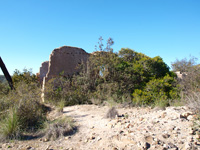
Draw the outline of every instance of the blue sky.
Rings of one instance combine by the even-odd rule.
[[[49,56],[53,49],[65,45],[78,47],[82,48],[88,52],[93,52],[101,35],[105,40],[111,37],[115,43],[113,47],[116,52],[123,48],[130,48],[143,53],[151,57],[160,56],[170,66],[173,61],[187,57],[191,55],[200,58],[200,0],[113,0],[28,0],[0,0],[0,54],[11,75],[16,68],[21,71],[25,68],[32,68],[34,73],[37,73],[42,62],[48,60]]]

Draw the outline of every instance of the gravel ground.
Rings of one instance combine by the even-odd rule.
[[[175,150],[185,150],[200,149],[200,143],[198,140],[200,135],[196,133],[192,127],[192,124],[195,117],[194,113],[184,106],[180,107],[169,107],[164,110],[153,108],[155,109],[147,108],[116,108],[119,115],[112,119],[111,119],[105,117],[110,107],[105,106],[86,105],[77,105],[75,106],[65,107],[62,114],[58,114],[72,117],[75,121],[77,128],[73,135],[61,138],[55,141],[45,141],[43,137],[25,141],[12,141],[8,143],[0,143],[0,149],[21,150],[57,150],[61,149],[66,150],[88,150],[92,149],[107,150],[143,150],[147,149],[152,150],[168,150],[166,149]],[[52,111],[49,116],[54,118],[59,115]]]

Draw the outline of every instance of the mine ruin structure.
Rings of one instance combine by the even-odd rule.
[[[71,76],[80,72],[80,68],[78,66],[83,63],[86,63],[88,59],[90,54],[88,53],[84,50],[80,48],[67,46],[65,46],[58,48],[54,49],[50,55],[49,61],[42,62],[39,73],[40,80],[42,84],[42,99],[44,102],[44,93],[45,83],[51,79],[55,77],[60,75],[61,72],[62,74],[62,75],[67,77]]]
[[[43,62],[41,67],[40,68],[40,80],[43,81],[45,77],[45,79],[46,81],[52,78],[57,76],[61,73],[63,73],[63,76],[70,76],[79,72],[81,70],[77,67],[82,63],[86,63],[89,57],[89,53],[88,53],[84,50],[80,48],[67,46],[65,46],[58,48],[54,49],[50,55],[50,57],[49,61],[47,61]]]

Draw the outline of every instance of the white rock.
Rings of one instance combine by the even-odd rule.
[[[194,120],[194,116],[193,115],[189,115],[187,118],[188,120],[193,121]]]

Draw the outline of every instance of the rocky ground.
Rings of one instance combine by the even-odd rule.
[[[200,143],[198,140],[200,137],[195,131],[192,127],[193,121],[195,114],[190,111],[187,107],[169,107],[164,110],[153,108],[155,109],[147,108],[117,108],[119,116],[113,119],[109,119],[105,117],[106,114],[110,107],[105,106],[85,105],[76,105],[78,106],[65,107],[62,115],[71,116],[76,122],[78,128],[76,132],[72,135],[59,139],[55,141],[46,141],[41,138],[37,138],[32,140],[22,141],[12,141],[9,143],[4,143],[0,144],[0,149],[10,149],[14,150],[18,149],[23,150],[41,150],[57,150],[61,149],[66,150],[91,150],[89,149],[100,150],[141,150],[147,149],[152,150],[168,150],[166,149],[175,150],[185,150],[200,149]],[[53,113],[51,113],[50,116],[55,117]]]

